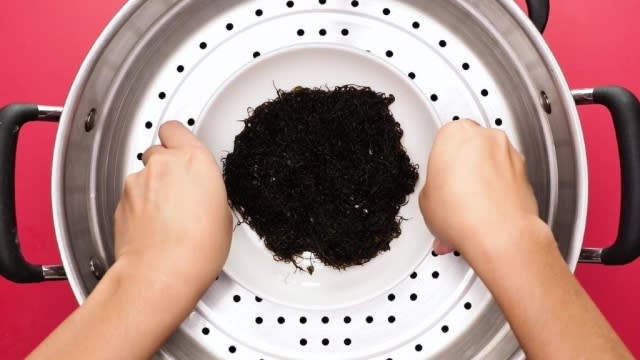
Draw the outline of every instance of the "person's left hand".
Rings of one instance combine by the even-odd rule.
[[[125,262],[135,269],[149,274],[149,284],[168,281],[179,287],[178,291],[189,295],[190,302],[196,301],[208,287],[221,270],[229,251],[232,228],[232,218],[221,173],[211,153],[188,129],[178,122],[173,121],[164,124],[158,132],[162,145],[152,146],[143,155],[145,169],[126,178],[123,194],[115,213],[115,248],[116,264]]]

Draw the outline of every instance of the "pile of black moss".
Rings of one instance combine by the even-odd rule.
[[[418,178],[417,165],[412,163],[401,143],[403,132],[388,108],[394,101],[394,96],[375,92],[367,87],[347,85],[330,89],[297,88],[289,92],[278,90],[276,99],[264,103],[251,111],[241,133],[236,136],[233,151],[224,158],[223,174],[230,204],[247,224],[255,230],[278,260],[296,263],[303,252],[308,251],[325,264],[340,269],[365,263],[383,251],[388,250],[391,240],[401,235],[399,209],[406,203],[408,194],[412,193]]]

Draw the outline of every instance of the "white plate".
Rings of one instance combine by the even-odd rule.
[[[284,305],[307,309],[331,309],[353,305],[373,298],[387,291],[411,274],[430,250],[433,238],[424,224],[418,205],[418,194],[423,185],[429,149],[440,123],[428,100],[406,75],[381,59],[367,52],[340,46],[321,44],[307,44],[282,49],[261,56],[239,70],[217,90],[200,116],[200,122],[195,131],[219,160],[232,150],[234,138],[243,128],[242,120],[248,117],[247,110],[276,97],[276,88],[289,90],[297,86],[314,87],[353,84],[368,86],[374,90],[394,95],[396,100],[389,108],[404,130],[403,143],[412,161],[419,164],[420,177],[414,193],[410,195],[408,204],[400,210],[400,215],[410,220],[401,223],[402,235],[391,242],[389,251],[383,253],[362,266],[354,266],[342,271],[325,266],[318,261],[314,261],[315,271],[311,274],[296,270],[292,264],[275,261],[272,254],[253,230],[245,223],[234,229],[230,255],[224,267],[226,273],[245,288],[261,297]]]

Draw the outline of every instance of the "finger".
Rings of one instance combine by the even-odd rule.
[[[454,248],[447,244],[447,243],[436,238],[433,243],[433,251],[438,255],[443,255],[451,252],[454,251]]]
[[[178,148],[194,146],[199,146],[200,142],[191,131],[178,121],[169,121],[162,125],[159,130],[159,137],[162,144],[167,148]]]
[[[468,118],[464,118],[455,122],[458,123],[469,126],[477,127],[481,127],[481,124],[475,120]]]
[[[533,186],[529,183],[527,182],[526,188],[527,194],[531,200],[528,204],[528,208],[526,210],[530,212],[530,213],[534,215],[539,216],[539,208],[535,193]]]
[[[510,154],[512,165],[518,175],[521,176],[527,177],[526,164],[525,157],[519,152],[514,148],[512,147]]]
[[[120,203],[125,204],[128,200],[136,191],[140,182],[141,171],[140,171],[130,174],[125,177],[123,186],[122,191],[120,197]]]
[[[466,128],[475,128],[480,127],[480,124],[473,120],[469,119],[461,119],[461,120],[449,122],[445,124],[441,128],[441,132],[451,132],[456,133]]]
[[[150,147],[143,153],[142,160],[144,165],[146,166],[151,158],[156,155],[167,150],[164,146],[160,145],[154,145]]]

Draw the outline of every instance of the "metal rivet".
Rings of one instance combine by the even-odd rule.
[[[103,276],[105,272],[105,269],[101,262],[93,257],[91,257],[89,261],[89,266],[91,271],[98,280],[100,280]]]
[[[544,110],[547,114],[551,114],[552,111],[550,101],[547,95],[544,91],[541,91],[540,93],[540,97],[541,105]]]
[[[95,124],[96,109],[94,108],[90,110],[85,121],[85,131],[88,132],[89,132],[94,128]]]

